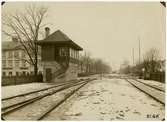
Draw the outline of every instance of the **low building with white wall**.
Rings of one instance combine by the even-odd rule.
[[[27,54],[23,49],[22,45],[17,41],[17,38],[12,38],[12,41],[2,41],[2,76],[15,76],[26,75],[30,75],[34,74],[34,70],[33,65],[32,65],[26,61],[30,60],[29,59],[29,58]],[[38,72],[40,73],[44,72],[42,71],[43,69],[41,63],[41,57],[39,54],[38,59]]]

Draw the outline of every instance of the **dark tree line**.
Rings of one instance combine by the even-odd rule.
[[[111,67],[101,59],[96,59],[91,57],[90,53],[86,52],[84,55],[80,56],[79,65],[79,69],[81,74],[88,74],[86,75],[93,74],[97,74],[106,73],[110,73],[111,71]]]
[[[143,61],[141,63],[137,63],[133,66],[130,65],[128,61],[123,61],[125,62],[121,65],[120,70],[120,72],[123,73],[127,74],[132,73],[138,75],[142,74],[143,72],[146,73],[155,73],[164,72],[165,67],[164,63],[165,65],[165,60],[160,60],[159,52],[156,48],[152,48],[148,50],[148,52],[147,50],[143,56]]]

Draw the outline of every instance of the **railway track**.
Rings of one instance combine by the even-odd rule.
[[[29,92],[25,93],[12,96],[8,97],[2,99],[2,110],[3,110],[10,107],[11,106],[11,107],[15,105],[16,105],[15,101],[17,101],[17,104],[22,103],[25,103],[23,102],[28,101],[34,97],[40,96],[43,92],[44,94],[50,92],[50,91],[55,89],[56,88],[61,88],[63,86],[76,83],[79,82],[78,80],[76,81],[72,81],[67,83],[63,83],[58,85],[56,85],[42,89],[36,90]],[[12,105],[10,104],[14,102],[15,104]]]
[[[6,117],[14,112],[18,111],[19,109],[24,108],[24,107],[32,104],[38,101],[42,100],[46,97],[48,97],[58,93],[67,89],[75,87],[75,88],[65,95],[65,97],[50,107],[46,109],[46,111],[40,114],[35,120],[40,120],[55,108],[62,104],[67,99],[78,90],[84,86],[84,85],[93,80],[96,80],[94,79],[83,79],[81,80],[76,82],[72,82],[58,85],[54,86],[44,89],[38,90],[31,92],[14,96],[7,98],[3,99],[2,101],[1,116],[2,116],[4,120]]]
[[[51,112],[53,110],[60,105],[65,101],[77,91],[89,82],[85,82],[85,83],[81,85],[76,89],[67,94],[66,97],[65,97],[57,103],[56,104],[52,106],[39,116],[38,116],[37,120],[42,120],[46,115],[47,117],[47,114]]]
[[[150,85],[148,84],[135,79],[129,79],[125,78],[125,80],[129,82],[130,84],[134,86],[138,89],[150,96],[157,101],[164,105],[165,105],[165,90],[160,88],[161,87]]]
[[[141,81],[137,79],[133,79],[148,86],[158,90],[164,92],[165,92],[165,89],[161,87],[155,85],[151,85],[147,83]]]
[[[70,83],[77,82],[79,81],[77,80],[75,81],[64,82],[56,85],[53,85],[49,87],[41,89],[31,91],[31,92],[24,93],[12,96],[7,97],[0,99],[3,101],[11,99],[18,97],[29,95],[34,94],[32,93],[37,93],[43,91],[53,88],[65,85]],[[82,78],[81,80],[83,80]]]

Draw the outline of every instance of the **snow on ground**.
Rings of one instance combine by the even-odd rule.
[[[18,110],[9,114],[6,116],[4,116],[4,119],[7,120],[13,120],[17,121],[30,120],[37,120],[38,117],[52,106],[53,106],[57,103],[61,101],[61,100],[65,98],[64,97],[75,89],[79,87],[80,86],[74,86],[59,92],[55,94],[49,95],[51,96],[47,96],[37,101],[22,108],[21,108]]]
[[[54,84],[52,83],[30,83],[28,84],[15,85],[7,86],[2,86],[1,89],[2,93],[1,94],[2,96],[0,97],[4,98],[16,95],[25,93],[30,92],[32,91],[41,89],[46,88]]]
[[[122,79],[118,79],[114,78],[116,79],[109,79],[97,80],[93,81],[85,86],[81,89],[72,97],[66,102],[58,108],[51,112],[45,119],[46,120],[161,120],[165,117],[165,113],[164,106],[158,102],[151,98],[151,97],[140,91],[131,85],[126,81]],[[154,116],[158,116],[155,119]]]
[[[157,81],[152,80],[148,80],[138,79],[140,81],[154,86],[157,86],[165,90],[165,83],[161,83]]]

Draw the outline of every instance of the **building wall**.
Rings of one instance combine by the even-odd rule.
[[[73,49],[66,47],[60,47],[50,46],[44,45],[46,46],[42,46],[42,57],[43,75],[43,81],[46,82],[60,82],[72,80],[77,78],[78,70],[78,58],[79,52]],[[69,63],[67,70],[62,67],[64,61],[65,62]],[[48,77],[52,77],[52,79],[50,80],[46,78],[47,76],[48,75],[49,75]],[[55,75],[58,73],[60,73],[59,75]],[[65,59],[68,58],[68,60]]]
[[[46,79],[46,69],[48,69],[48,68],[51,69],[52,77],[53,78],[53,74],[62,67],[56,61],[44,61],[42,62],[42,67],[43,67],[43,80],[44,82],[50,82],[50,81],[47,81],[47,79]],[[54,79],[53,80],[54,80]],[[53,82],[54,82],[54,81]]]
[[[72,80],[77,79],[78,75],[78,66],[75,64],[70,63],[69,67],[68,68],[65,72],[65,73],[62,74],[57,77],[53,78],[54,79],[50,82],[63,82]]]
[[[28,60],[29,58],[27,54],[21,50],[4,50],[6,51],[2,51],[2,74],[3,76],[5,72],[5,76],[15,76],[20,75],[18,76],[24,75],[28,75],[33,74],[34,70],[34,67],[28,63],[20,59],[24,59]],[[43,81],[46,82],[46,70],[47,68],[51,68],[52,74],[53,74],[62,67],[62,66],[55,61],[41,61],[41,56],[39,56],[38,63],[39,64],[38,68],[40,68],[37,70],[43,74]],[[64,74],[62,74],[63,77],[60,76],[60,78],[55,78],[51,81],[54,82],[59,82],[72,80],[77,78],[78,71],[78,67],[77,63],[71,61],[68,68]],[[49,58],[51,55],[51,57],[55,54],[51,54],[51,52],[55,52],[54,51],[51,47],[48,53],[48,46],[45,51],[47,52],[47,56],[49,53]],[[77,58],[73,56],[75,55],[69,55],[74,58]]]
[[[69,67],[66,72],[65,75],[65,80],[68,81],[74,79],[76,79],[78,74],[78,65],[74,63],[70,63],[69,66]]]
[[[34,70],[33,66],[26,62],[25,60],[29,60],[29,58],[27,54],[22,50],[18,50],[19,49],[15,50],[3,50],[2,53],[2,75],[5,76],[9,76],[24,75],[28,75],[33,74]],[[38,59],[38,69],[39,69],[38,71],[42,73],[43,71],[41,63],[41,56],[39,56]]]
[[[55,61],[49,61],[41,63],[43,64],[43,72],[44,70],[43,75],[43,81],[46,82],[58,82],[69,81],[73,79],[76,79],[78,74],[78,65],[74,63],[69,63],[69,67],[67,68],[65,72],[60,75],[56,77],[54,77],[54,74],[57,74],[54,72],[56,72],[62,68],[60,64],[59,64]],[[46,79],[46,73],[47,73],[46,69],[49,68],[51,69],[52,76],[52,80],[48,81]]]
[[[47,46],[43,46],[42,49],[42,61],[54,61],[55,59],[55,50],[54,46],[49,46],[51,45]]]

